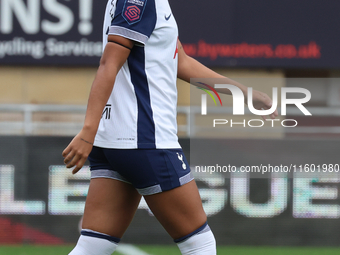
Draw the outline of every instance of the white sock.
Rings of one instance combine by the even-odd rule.
[[[88,231],[82,231],[82,234],[79,239],[75,248],[68,254],[71,255],[111,255],[116,249],[118,245],[118,243],[111,241],[109,241],[110,237],[110,236],[98,233],[99,232],[90,231],[86,230]],[[96,236],[87,235],[86,233],[94,233]],[[85,234],[83,233],[86,232]]]
[[[216,242],[214,236],[212,232],[209,227],[209,231],[203,232],[196,234],[181,242],[177,244],[182,254],[183,255],[216,255]]]

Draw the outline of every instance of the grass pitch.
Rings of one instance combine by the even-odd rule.
[[[243,254],[252,255],[321,255],[336,255],[340,254],[340,247],[333,247],[335,248],[327,247],[271,247],[233,246],[219,246],[217,253],[219,255],[245,255]],[[72,250],[73,246],[33,246],[29,245],[17,246],[12,246],[0,245],[0,255],[66,255]],[[146,246],[142,245],[137,247],[151,255],[180,255],[179,249],[175,246]],[[115,255],[123,255],[116,252]]]

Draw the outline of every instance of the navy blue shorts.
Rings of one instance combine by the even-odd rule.
[[[96,147],[94,146],[88,158],[90,162],[91,178],[109,178],[119,180],[133,185],[141,195],[150,195],[173,189],[189,182],[193,180],[189,165],[183,153],[182,149],[109,149]]]

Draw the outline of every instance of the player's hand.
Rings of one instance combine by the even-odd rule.
[[[268,95],[264,93],[259,91],[253,90],[253,105],[255,109],[262,110],[266,110],[271,109],[272,105],[272,100]],[[274,119],[278,116],[278,112],[276,108],[275,111],[271,114],[268,116],[272,119]],[[265,120],[267,119],[265,115],[261,117]],[[247,102],[247,97],[246,99],[246,104]]]
[[[75,166],[76,166],[71,173],[75,174],[82,168],[86,161],[88,156],[92,150],[94,138],[87,134],[86,133],[86,132],[82,130],[81,132],[76,135],[70,143],[62,153],[62,155],[64,158],[64,164],[65,162],[67,168],[71,168]]]

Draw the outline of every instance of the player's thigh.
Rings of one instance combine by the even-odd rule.
[[[144,196],[145,199],[148,205],[155,216],[167,231],[173,239],[177,239],[189,234],[201,227],[207,220],[207,218],[203,208],[200,196],[195,181],[190,182],[177,188],[153,195]]]
[[[141,197],[132,185],[121,181],[105,178],[95,178],[90,180],[90,185],[88,195],[86,201],[83,221],[82,226],[83,229],[89,229],[103,233],[120,238],[121,238],[132,220],[140,201]]]

